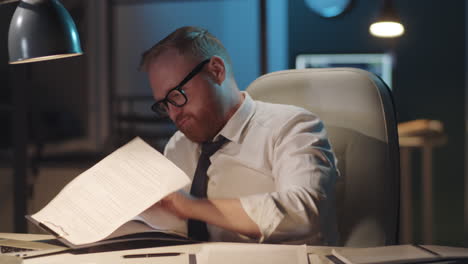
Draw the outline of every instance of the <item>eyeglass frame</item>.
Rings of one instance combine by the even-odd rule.
[[[169,103],[177,107],[183,107],[186,103],[187,105],[188,100],[187,96],[182,88],[187,83],[199,73],[203,68],[206,64],[210,62],[211,58],[209,58],[204,60],[195,66],[191,72],[175,87],[169,90],[164,98],[153,103],[151,107],[151,110],[160,116],[167,116],[169,112],[159,110],[158,106],[162,104],[166,105],[166,109],[168,109],[168,103]],[[175,89],[181,93],[185,100],[183,104],[178,104],[170,99],[168,97],[170,93],[174,91]]]

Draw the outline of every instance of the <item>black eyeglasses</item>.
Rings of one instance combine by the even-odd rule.
[[[187,103],[188,99],[183,89],[182,89],[185,84],[189,81],[203,69],[204,65],[208,63],[211,59],[206,59],[197,65],[176,87],[169,90],[164,99],[162,99],[154,103],[151,107],[152,111],[154,111],[158,116],[162,117],[166,117],[168,114],[168,103],[169,103],[177,107],[182,107]]]

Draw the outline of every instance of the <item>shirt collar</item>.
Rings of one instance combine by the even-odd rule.
[[[241,92],[244,99],[241,105],[229,120],[226,124],[215,137],[215,141],[221,135],[228,139],[232,142],[241,143],[243,131],[244,131],[248,123],[255,112],[255,102],[246,91]]]

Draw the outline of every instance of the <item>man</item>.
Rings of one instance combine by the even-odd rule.
[[[189,234],[196,239],[216,241],[284,243],[298,243],[333,245],[337,243],[334,203],[334,185],[338,175],[335,158],[322,123],[315,115],[301,108],[255,101],[245,92],[240,91],[234,78],[231,61],[227,52],[219,40],[205,30],[197,27],[182,27],[172,33],[143,54],[141,67],[148,75],[156,103],[152,107],[161,115],[168,115],[179,129],[167,143],[164,154],[193,179],[192,186],[167,196],[160,205],[184,219],[188,219]],[[205,148],[219,142],[220,149],[205,155]],[[205,176],[200,172],[205,165]],[[210,163],[202,165],[208,159]],[[200,231],[207,227],[207,231]]]

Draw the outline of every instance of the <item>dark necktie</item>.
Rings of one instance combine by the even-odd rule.
[[[190,194],[196,197],[201,198],[207,198],[207,181],[208,183],[207,170],[211,164],[210,157],[225,144],[229,140],[224,137],[220,136],[219,140],[215,142],[208,142],[202,143],[202,149],[194,176],[190,192]],[[206,224],[205,222],[197,220],[189,219],[188,222],[188,234],[190,238],[201,241],[207,241],[209,237]]]

